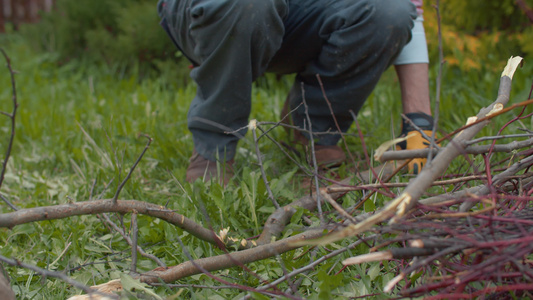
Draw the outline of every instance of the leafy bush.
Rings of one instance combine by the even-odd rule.
[[[35,49],[58,53],[60,63],[65,63],[73,59],[81,59],[93,62],[104,62],[110,66],[120,65],[125,66],[139,65],[142,70],[155,67],[154,60],[163,60],[173,58],[177,50],[159,24],[159,19],[154,1],[140,0],[118,0],[114,1],[98,0],[82,0],[78,1],[58,0],[55,10],[42,16],[42,21],[37,25],[27,25],[23,27],[22,32],[26,38],[32,42]]]
[[[23,33],[33,44],[35,49],[56,53],[58,62],[65,63],[74,59],[107,64],[116,72],[137,71],[144,75],[149,70],[156,70],[160,73],[172,72],[171,77],[178,78],[187,78],[188,70],[183,66],[189,62],[180,56],[174,56],[177,52],[171,41],[159,25],[155,1],[145,0],[81,0],[77,1],[57,0],[56,9],[43,15],[42,23],[35,25],[27,25],[23,27]],[[533,54],[533,47],[529,41],[533,38],[533,30],[525,14],[513,0],[489,1],[481,0],[448,0],[441,1],[440,8],[442,17],[445,58],[449,65],[458,66],[463,70],[478,69],[484,67],[476,57],[489,57],[497,61],[506,60],[509,56]],[[425,21],[432,62],[438,61],[437,23],[434,8],[435,0],[426,0],[425,5]],[[533,0],[525,0],[526,4],[533,8]],[[175,66],[176,61],[182,66]]]
[[[463,1],[465,0],[447,0],[441,2],[441,10],[444,19],[450,20],[456,29],[466,31],[466,33],[474,33],[479,30],[483,31],[488,30],[492,31],[511,30],[518,30],[529,25],[524,13],[517,5],[515,0],[501,0],[497,1],[475,0]],[[531,0],[524,1],[531,6],[533,3]]]
[[[473,69],[480,70],[496,71],[500,69],[501,65],[493,65],[488,61],[505,61],[511,56],[526,56],[533,53],[533,48],[528,41],[533,35],[533,30],[524,12],[517,6],[513,0],[491,1],[472,0],[474,1],[448,0],[440,2],[443,47],[445,60],[448,65],[457,67],[464,71],[469,71]],[[431,62],[438,62],[438,27],[434,1],[425,1],[424,15]],[[528,5],[532,6],[533,1],[527,0]]]

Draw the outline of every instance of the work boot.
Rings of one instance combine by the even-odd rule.
[[[194,182],[199,178],[206,182],[216,178],[218,182],[226,186],[234,174],[233,165],[235,160],[231,160],[224,163],[209,160],[205,158],[199,154],[195,150],[189,161],[189,165],[186,172],[186,181],[190,183]]]
[[[321,145],[315,144],[314,147],[317,166],[321,168],[326,168],[338,166],[342,164],[346,160],[346,156],[342,148],[337,145]],[[309,140],[298,130],[283,126],[287,132],[290,138],[292,138],[295,142],[305,146],[309,145]],[[290,111],[289,98],[287,98],[282,109],[281,113],[282,123],[289,125],[294,126],[294,125]]]
[[[340,146],[336,145],[321,145],[315,144],[314,147],[317,166],[323,168],[335,167],[340,165],[346,160],[346,156],[344,152]]]

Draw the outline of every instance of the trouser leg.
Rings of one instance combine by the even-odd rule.
[[[335,145],[340,138],[330,109],[326,101],[317,77],[319,75],[341,132],[346,132],[353,122],[350,111],[357,113],[376,85],[380,77],[411,37],[411,30],[416,14],[415,7],[407,0],[352,0],[348,1],[328,0],[290,0],[290,14],[285,21],[286,33],[282,47],[274,58],[269,69],[279,73],[298,72],[289,96],[291,108],[297,107],[305,96],[313,132],[337,131],[337,134],[314,136],[316,143],[323,145]],[[294,123],[303,128],[308,128],[304,106],[300,106],[293,114]]]
[[[185,55],[198,65],[191,71],[191,76],[197,84],[197,93],[191,104],[188,115],[188,126],[193,135],[195,149],[200,155],[211,160],[220,159],[230,160],[234,157],[238,136],[226,132],[237,131],[247,125],[251,107],[251,94],[252,82],[264,72],[269,62],[281,45],[284,32],[283,22],[287,9],[285,0],[187,0],[179,1],[178,7],[168,8],[180,11],[162,14],[171,21],[171,33]],[[247,130],[243,128],[237,134],[243,136]]]

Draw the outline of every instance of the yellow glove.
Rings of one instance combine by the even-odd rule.
[[[400,143],[396,146],[397,150],[411,150],[429,148],[430,142],[426,138],[407,121],[403,120],[401,137],[409,135],[412,136],[405,141]],[[411,113],[405,115],[416,125],[430,138],[432,134],[433,124],[433,118],[427,114],[421,113]],[[422,169],[427,160],[426,158],[417,158],[411,160],[408,165],[409,174],[418,174]]]

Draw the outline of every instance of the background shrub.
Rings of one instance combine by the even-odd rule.
[[[81,0],[77,1],[63,0],[58,0],[53,11],[43,14],[41,22],[37,25],[27,25],[22,27],[22,34],[33,43],[34,49],[56,53],[58,63],[64,64],[73,60],[82,60],[97,63],[103,63],[115,68],[120,66],[129,70],[137,70],[144,74],[151,70],[157,69],[157,61],[166,60],[176,60],[176,49],[160,25],[155,2],[146,0]]]

